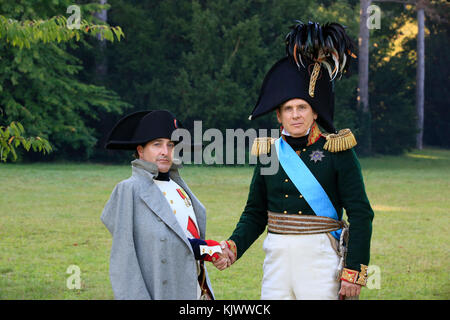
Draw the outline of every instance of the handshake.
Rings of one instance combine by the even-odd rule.
[[[215,267],[220,270],[224,270],[233,264],[236,260],[237,255],[237,251],[235,243],[231,240],[218,242],[213,240],[205,240],[193,238],[192,239],[188,239],[190,243],[194,253],[195,259],[200,260],[208,261],[212,262]]]

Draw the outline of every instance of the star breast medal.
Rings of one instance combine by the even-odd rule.
[[[325,156],[324,157],[323,151],[317,150],[313,151],[312,152],[310,155],[310,161],[315,161],[313,162],[317,163],[317,161],[322,161],[322,160]]]

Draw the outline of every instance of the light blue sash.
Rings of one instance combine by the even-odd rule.
[[[334,207],[325,191],[317,180],[305,164],[292,148],[281,137],[275,141],[275,146],[278,158],[281,165],[290,179],[310,206],[317,216],[321,216],[339,220],[337,213]],[[334,237],[339,240],[342,229],[330,232]]]

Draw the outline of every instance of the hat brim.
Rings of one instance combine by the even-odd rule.
[[[336,131],[333,125],[334,101],[334,94],[332,91],[332,86],[327,73],[323,70],[323,76],[318,79],[316,83],[316,94],[313,98],[308,94],[309,82],[309,74],[305,68],[298,68],[288,57],[284,57],[274,64],[265,76],[258,99],[249,119],[253,120],[274,111],[277,107],[290,100],[295,98],[299,98],[307,101],[318,115],[318,122],[320,126],[328,132],[334,133]]]
[[[107,149],[114,150],[134,150],[140,145],[144,145],[150,141],[110,141],[106,144],[105,148]]]
[[[149,140],[133,141],[110,141],[106,144],[105,148],[107,149],[114,150],[134,150],[140,145],[145,146],[147,143],[160,138],[166,138],[164,137],[156,137]],[[176,145],[183,141],[171,141]]]

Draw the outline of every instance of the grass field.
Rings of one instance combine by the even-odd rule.
[[[113,299],[108,274],[108,265],[111,236],[98,218],[115,184],[130,176],[130,167],[93,164],[0,164],[0,299]],[[449,223],[450,213],[450,150],[427,149],[422,151],[414,151],[400,157],[380,157],[361,160],[368,195],[375,213],[370,264],[380,267],[380,289],[362,289],[361,299],[450,299]],[[186,167],[180,172],[187,183],[207,209],[207,238],[221,240],[230,235],[244,207],[252,172],[251,167]],[[262,248],[263,234],[238,262],[224,272],[217,271],[212,265],[208,268],[217,299],[259,299],[264,255]],[[67,269],[71,265],[79,266],[81,273],[81,289],[70,290],[66,287]]]

